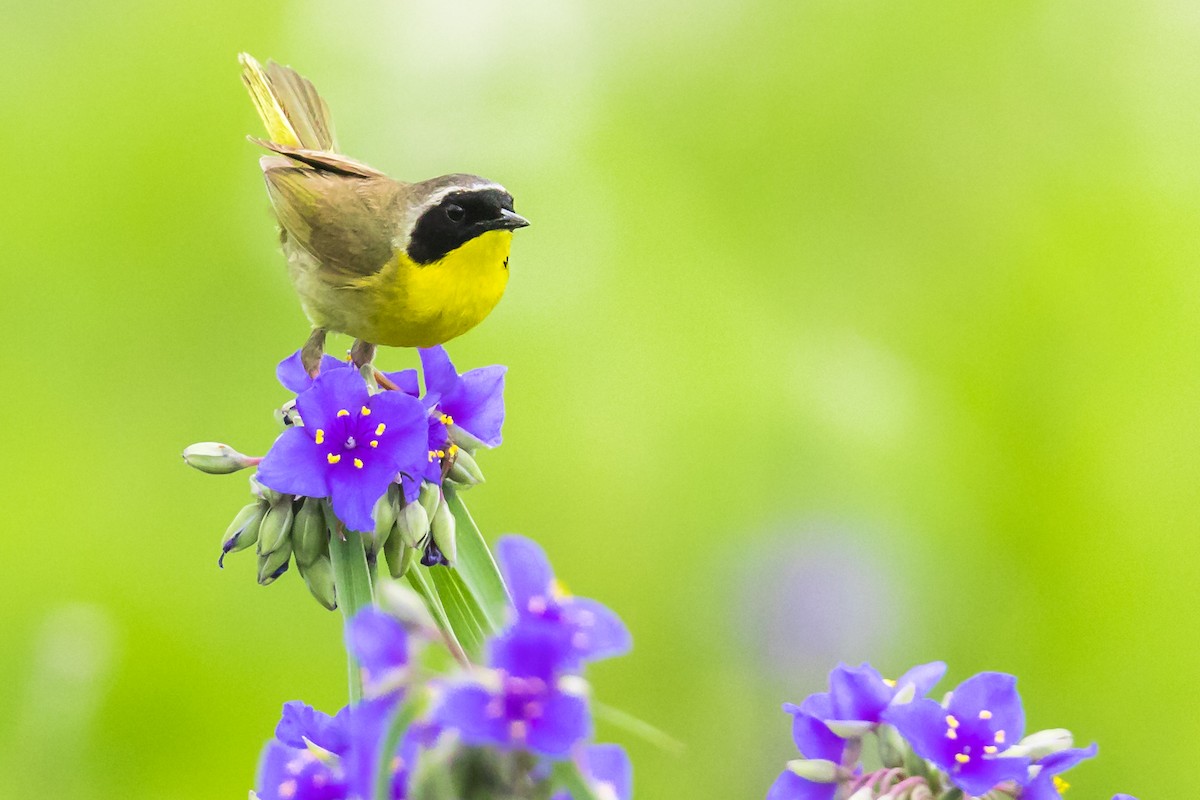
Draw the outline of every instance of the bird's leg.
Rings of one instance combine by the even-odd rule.
[[[376,345],[365,341],[361,339],[356,339],[352,345],[350,353],[352,362],[354,366],[360,368],[366,365],[372,364],[376,350]]]
[[[321,360],[324,354],[325,343],[327,331],[325,328],[315,327],[301,349],[302,365],[309,376],[315,378],[319,372]]]

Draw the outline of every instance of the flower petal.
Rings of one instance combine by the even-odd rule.
[[[442,726],[458,731],[463,741],[470,745],[493,744],[507,746],[510,742],[507,718],[489,713],[489,707],[494,697],[482,687],[474,684],[464,684],[449,688],[434,715],[435,721]]]
[[[999,758],[974,758],[960,769],[949,773],[951,781],[970,795],[982,796],[999,783],[1010,780],[1022,783],[1027,780],[1029,759],[1023,757],[1019,758],[1003,757]]]
[[[1086,759],[1094,758],[1098,752],[1098,746],[1094,743],[1087,748],[1071,748],[1049,755],[1037,762],[1041,769],[1040,774],[1054,775],[1067,771]]]
[[[571,644],[571,630],[565,626],[536,617],[523,617],[491,642],[489,664],[513,676],[535,678],[549,684],[564,670],[572,668],[577,665],[578,658]]]
[[[797,748],[804,757],[810,759],[826,759],[839,763],[841,762],[846,741],[834,734],[822,720],[800,711],[797,707],[788,705],[784,709],[793,714],[793,738]]]
[[[386,491],[391,479],[382,469],[367,469],[357,470],[348,465],[341,465],[329,472],[330,497],[335,515],[348,529],[360,532],[370,532],[374,530],[373,512],[376,504]]]
[[[975,719],[984,711],[989,715],[988,726],[993,730],[1003,730],[1008,742],[1018,742],[1024,734],[1024,714],[1020,697],[1016,690],[1016,678],[1012,675],[995,672],[984,672],[971,677],[956,687],[947,705],[947,712],[959,718],[964,722]]]
[[[903,738],[907,739],[917,754],[947,769],[955,763],[953,759],[954,752],[951,741],[945,737],[947,726],[945,720],[946,710],[935,701],[927,699],[919,699],[907,704],[890,706],[883,714],[883,720],[895,726]]]
[[[442,395],[439,406],[454,419],[455,426],[461,428],[488,447],[500,446],[502,440],[501,431],[505,414],[503,391],[506,367],[496,365],[472,370],[464,374],[456,390]]]
[[[879,672],[869,665],[864,663],[858,667],[852,668],[840,663],[829,675],[830,692],[833,702],[834,718],[840,720],[852,720],[878,723],[882,712],[891,700],[893,693],[891,689],[883,680]]]
[[[263,800],[339,800],[346,797],[347,787],[339,771],[323,763],[306,749],[292,749],[272,740],[264,751],[256,780],[258,799]]]
[[[264,485],[277,492],[312,497],[326,497],[329,493],[329,486],[326,479],[328,468],[323,450],[314,443],[310,431],[300,426],[287,429],[278,437],[258,467],[257,478]]]
[[[529,723],[527,744],[531,749],[550,757],[565,757],[573,746],[590,735],[591,721],[586,702],[580,697],[560,692],[553,692],[544,701],[542,715]]]
[[[452,391],[457,388],[460,378],[443,346],[439,345],[431,348],[420,348],[418,352],[422,365],[426,391],[427,395],[443,395]]]
[[[913,684],[916,690],[915,697],[924,697],[939,682],[946,672],[947,666],[944,662],[938,661],[915,666],[903,674],[896,682],[896,691],[902,690],[907,684]]]
[[[331,369],[320,374],[313,382],[311,388],[297,396],[296,405],[304,424],[309,430],[331,429],[341,410],[356,411],[369,400],[368,390],[365,381],[357,371],[352,369]]]
[[[549,598],[554,575],[544,551],[536,542],[521,536],[507,535],[499,539],[496,546],[496,554],[499,566],[519,614],[527,613],[530,599],[536,597]]]
[[[402,392],[415,398],[420,398],[420,393],[419,380],[417,370],[413,369],[404,370],[392,372],[383,372],[384,376],[389,380]]]
[[[354,654],[364,672],[364,682],[372,686],[386,677],[388,673],[408,664],[407,632],[399,621],[374,607],[367,607],[354,616],[346,626],[345,636],[348,650]]]
[[[586,747],[585,754],[588,774],[594,783],[606,784],[612,788],[612,795],[619,800],[630,800],[632,795],[632,767],[629,757],[621,746],[614,744],[597,744]]]
[[[561,601],[562,615],[575,629],[572,638],[572,645],[582,659],[588,661],[617,656],[628,653],[632,646],[630,633],[618,615],[599,602],[586,598],[572,597]]]
[[[284,704],[280,720],[275,729],[275,735],[278,740],[292,748],[303,748],[307,746],[305,739],[318,744],[326,749],[335,750],[336,748],[330,747],[327,733],[330,729],[333,718],[300,701],[292,701]]]
[[[832,800],[838,787],[837,783],[821,784],[806,780],[785,769],[777,778],[768,791],[765,800]]]

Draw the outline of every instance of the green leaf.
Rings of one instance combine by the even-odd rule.
[[[442,567],[429,568],[429,574],[438,597],[445,611],[445,615],[454,633],[473,660],[480,660],[486,635],[482,627],[483,623],[477,618],[470,602],[464,597],[462,588],[450,570]]]
[[[593,711],[596,718],[630,733],[663,750],[677,756],[682,754],[686,748],[683,743],[669,734],[625,711],[598,702],[593,699],[592,704]]]
[[[555,785],[566,789],[570,794],[573,800],[600,800],[591,786],[573,761],[561,761],[554,764],[552,771],[552,781]]]
[[[441,600],[425,568],[414,565],[405,576],[416,592],[421,596],[443,636],[448,648],[461,665],[467,666],[470,660],[456,634]]]
[[[482,621],[486,623],[485,632],[492,633],[499,631],[506,623],[510,606],[509,595],[497,565],[487,544],[455,488],[447,484],[444,488],[445,501],[456,521],[457,559],[454,570],[461,577],[463,585],[482,614]]]

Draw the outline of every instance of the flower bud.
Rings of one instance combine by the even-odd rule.
[[[883,724],[877,729],[876,733],[881,760],[884,766],[890,768],[904,768],[906,753],[909,747],[894,726],[887,724]]]
[[[475,459],[466,451],[460,448],[456,452],[453,458],[451,466],[446,476],[448,479],[464,486],[469,486],[485,482],[484,476]]]
[[[1020,742],[1006,750],[1002,755],[1007,756],[1026,756],[1035,761],[1039,760],[1049,755],[1071,748],[1073,744],[1073,736],[1069,730],[1063,729],[1048,729],[1033,733],[1023,738]]]
[[[310,592],[318,602],[328,610],[333,610],[337,607],[336,602],[335,585],[331,561],[329,555],[322,555],[307,564],[302,564],[297,556],[297,566]]]
[[[434,484],[427,482],[423,482],[420,488],[418,500],[428,516],[431,520],[436,512],[438,506],[442,501],[442,493],[440,487]]]
[[[239,551],[256,543],[259,533],[259,527],[267,507],[265,503],[255,502],[242,508],[228,527],[222,539],[222,553],[218,562],[219,566],[223,567],[224,556],[229,553]]]
[[[423,505],[419,501],[406,504],[396,521],[396,525],[405,545],[412,548],[418,547],[430,530],[430,519]]]
[[[835,762],[824,759],[796,759],[787,762],[787,767],[791,772],[804,779],[816,783],[834,783],[838,781],[842,770]]]
[[[287,570],[289,566],[291,554],[290,544],[285,544],[268,554],[260,555],[258,561],[258,584],[265,586],[270,584]]]
[[[258,554],[262,556],[268,555],[286,545],[289,553],[291,552],[290,539],[290,533],[293,525],[294,517],[290,497],[270,505],[259,528],[258,545]]]
[[[408,630],[416,632],[437,632],[437,626],[425,603],[414,590],[400,582],[383,580],[378,585],[378,601],[383,610],[400,621]]]
[[[263,485],[257,478],[257,473],[251,475],[249,481],[252,494],[257,497],[271,504],[276,504],[285,496]]]
[[[852,739],[861,738],[871,731],[874,726],[872,722],[858,721],[826,721],[827,727],[837,736],[844,739]]]
[[[301,419],[296,409],[296,403],[293,398],[281,407],[274,410],[274,417],[280,426],[285,429],[301,423]]]
[[[391,576],[398,579],[404,576],[413,561],[413,555],[416,551],[404,541],[404,534],[397,523],[391,532],[383,547],[384,554]]]
[[[293,552],[301,571],[326,553],[328,545],[328,538],[324,517],[321,510],[321,500],[314,498],[305,498],[299,510],[295,514],[291,534]]]
[[[182,456],[186,464],[200,471],[210,474],[229,474],[259,463],[257,459],[251,458],[222,443],[212,442],[202,442],[191,445],[184,450]]]
[[[377,550],[383,547],[396,521],[397,513],[395,498],[396,485],[392,484],[384,494],[380,497],[375,506],[374,515],[375,526],[374,531],[374,545]]]
[[[439,506],[431,522],[430,527],[432,539],[449,565],[453,566],[456,562],[456,522],[446,503],[442,502]]]

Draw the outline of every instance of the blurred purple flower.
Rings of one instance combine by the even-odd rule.
[[[373,507],[399,473],[420,473],[426,468],[426,411],[420,402],[405,393],[388,390],[370,395],[365,382],[356,370],[333,369],[317,377],[310,388],[299,395],[296,402],[304,425],[283,431],[258,467],[258,481],[278,492],[309,497],[331,497],[334,513],[350,529],[360,531],[373,530]]]
[[[590,661],[624,654],[631,649],[631,638],[625,625],[614,612],[594,600],[569,596],[560,589],[545,553],[537,543],[524,537],[510,535],[500,538],[496,548],[497,560],[512,597],[519,619],[539,620],[560,627],[571,648],[568,667],[573,668],[579,661]]]
[[[572,650],[569,638],[561,627],[538,620],[521,620],[492,642],[489,661],[492,671],[479,682],[467,682],[449,687],[434,716],[434,721],[446,728],[457,730],[465,743],[476,745],[494,745],[504,748],[522,748],[553,758],[564,758],[574,746],[591,734],[591,721],[580,678],[561,676],[562,669],[571,662]]]
[[[276,376],[280,383],[295,394],[300,394],[311,387],[314,379],[305,371],[301,358],[301,351],[298,350],[277,365]],[[403,392],[414,397],[419,397],[419,388],[417,371],[412,369],[395,372],[387,372],[381,373]],[[351,362],[323,354],[320,362],[319,375],[332,370],[351,367]]]
[[[920,699],[908,704],[894,705],[884,711],[883,720],[892,724],[920,756],[931,761],[948,774],[953,783],[970,795],[982,795],[1003,781],[1011,780],[1021,785],[1027,784],[1030,761],[1025,757],[1006,757],[999,754],[1009,745],[1020,740],[1024,731],[1024,714],[1020,698],[1015,688],[1016,678],[1002,673],[986,672],[971,677],[956,687],[945,707],[932,700]]]
[[[632,767],[628,756],[621,746],[613,744],[597,744],[588,746],[584,749],[582,759],[582,771],[598,796],[604,800],[632,800]],[[576,800],[570,793],[563,791],[555,794],[551,800]]]
[[[399,621],[375,607],[371,606],[360,610],[346,625],[345,635],[347,649],[354,655],[360,666],[364,690],[368,696],[377,696],[397,689],[404,677],[409,660],[407,631]]]
[[[884,711],[899,697],[905,702],[917,697],[924,697],[946,672],[945,662],[932,662],[914,667],[895,681],[885,680],[876,669],[865,663],[853,668],[840,663],[829,675],[830,691],[812,695],[805,700],[801,707],[805,712],[827,722],[864,723],[874,726],[881,722]]]

